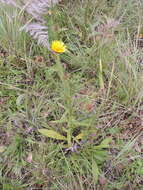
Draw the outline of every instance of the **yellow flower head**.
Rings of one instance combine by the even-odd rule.
[[[66,47],[64,43],[61,41],[56,40],[52,42],[51,48],[54,52],[59,53],[64,53],[66,51]]]

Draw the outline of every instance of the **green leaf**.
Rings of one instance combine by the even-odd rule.
[[[81,121],[72,120],[72,123],[77,126],[79,126],[88,127],[90,124],[89,120]]]
[[[23,103],[25,96],[25,94],[21,94],[21,96],[20,94],[16,100],[16,105],[19,106]]]
[[[58,124],[62,123],[66,123],[68,121],[67,118],[67,111],[65,111],[60,120],[49,121],[52,123],[60,123]]]
[[[100,145],[101,146],[104,148],[108,148],[109,146],[109,144],[112,140],[111,136],[110,138],[107,138],[102,141]]]
[[[0,153],[4,152],[6,148],[5,146],[0,146]]]
[[[49,122],[51,123],[55,124],[53,123],[59,124],[68,122],[67,121],[67,119],[65,118],[63,119],[51,121]]]
[[[83,139],[84,135],[85,134],[82,133],[78,134],[75,138],[75,140]]]
[[[97,150],[99,147],[99,149],[104,148],[108,148],[109,146],[109,144],[112,140],[112,138],[107,138],[103,140],[100,144],[101,145],[96,146]]]
[[[61,140],[67,140],[66,137],[56,132],[56,131],[44,129],[39,129],[38,131],[43,135],[47,137],[56,139]]]
[[[98,166],[95,160],[93,158],[92,163],[92,173],[95,184],[97,184],[98,179],[99,175],[99,171]]]

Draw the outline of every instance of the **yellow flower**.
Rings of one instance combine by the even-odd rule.
[[[54,52],[59,53],[64,53],[66,51],[66,47],[64,43],[61,41],[56,40],[52,42],[51,48]]]

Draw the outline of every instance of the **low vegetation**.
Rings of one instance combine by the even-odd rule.
[[[143,190],[143,92],[143,27],[142,23],[143,15],[143,2],[138,0],[75,0],[64,0],[48,9],[43,17],[44,29],[39,24],[38,33],[32,32],[31,28],[24,29],[33,19],[24,9],[0,2],[0,111],[0,189],[5,190]],[[60,40],[61,49],[49,48],[56,40]],[[46,35],[45,44],[43,40],[38,41],[37,36]]]

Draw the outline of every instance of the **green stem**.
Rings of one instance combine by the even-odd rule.
[[[63,67],[61,63],[59,55],[56,55],[56,60],[57,72],[61,81],[62,81],[63,89],[64,100],[65,106],[67,110],[68,114],[68,124],[67,128],[68,126],[67,136],[68,146],[71,146],[72,145],[71,140],[72,142],[72,129],[71,131],[72,125],[72,108],[71,93],[70,87],[68,79],[65,79],[65,72]]]
[[[72,145],[72,136],[71,127],[71,123],[69,119],[68,124],[67,136],[68,146],[69,147],[73,146]]]

